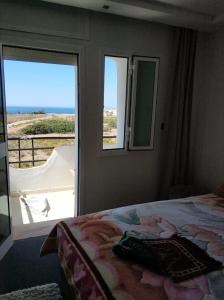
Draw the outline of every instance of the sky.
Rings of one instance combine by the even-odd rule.
[[[20,61],[4,60],[5,87],[6,95],[6,102],[7,106],[25,106],[48,107],[58,107],[75,108],[75,97],[76,93],[75,88],[76,73],[74,68],[77,67],[66,65],[52,64]],[[106,57],[105,66],[105,79],[104,97],[105,101],[103,106],[107,108],[112,108],[116,107],[117,95],[117,87],[116,64],[110,59]]]
[[[7,106],[26,106],[49,107],[74,107],[75,103],[75,73],[74,66],[64,65],[29,62],[4,60],[5,87],[6,95],[6,102]]]
[[[111,59],[107,57],[105,59],[105,65],[104,82],[105,86],[104,87],[104,107],[107,108],[116,108],[117,104],[117,79],[116,62]]]

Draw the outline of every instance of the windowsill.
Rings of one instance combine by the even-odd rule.
[[[103,148],[102,151],[106,151],[113,150],[111,151],[118,150],[124,150],[124,148],[118,148],[117,144],[103,144]]]
[[[112,156],[127,155],[128,153],[128,151],[124,149],[120,149],[114,148],[115,149],[111,148],[107,148],[109,149],[102,149],[98,151],[97,156],[98,157],[107,157]]]

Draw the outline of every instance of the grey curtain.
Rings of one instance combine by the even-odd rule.
[[[191,125],[192,105],[193,93],[194,73],[196,49],[197,36],[197,32],[189,29],[179,28],[177,31],[177,50],[174,81],[173,88],[173,102],[176,107],[177,115],[175,127],[176,128],[175,149],[175,153],[172,185],[183,184],[189,184],[189,166],[190,144]]]

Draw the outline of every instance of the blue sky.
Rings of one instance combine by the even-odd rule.
[[[117,104],[117,78],[116,63],[111,59],[107,57],[106,57],[105,61],[105,65],[104,84],[105,84],[104,91],[104,107],[107,108],[116,108]]]
[[[7,106],[26,106],[49,107],[75,107],[75,75],[74,66],[64,65],[29,62],[4,60],[4,66],[5,80],[6,100]],[[106,77],[104,93],[105,107],[108,108],[116,107],[117,95],[116,93],[117,87],[116,64],[110,59],[106,57],[105,68],[105,77]]]
[[[74,107],[75,103],[75,73],[74,66],[41,63],[5,60],[4,63],[5,85],[7,106],[27,106],[50,107]]]

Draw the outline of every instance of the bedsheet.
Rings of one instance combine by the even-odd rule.
[[[224,199],[212,194],[180,199],[147,203],[123,207],[77,217],[57,224],[50,233],[41,250],[41,255],[57,251],[63,269],[69,284],[73,287],[75,299],[90,300],[115,299],[122,300],[203,300],[224,300],[224,273],[223,269],[199,276],[181,283],[175,283],[170,279],[154,273],[148,269],[129,261],[121,260],[113,254],[112,249],[115,242],[119,240],[126,230],[140,233],[150,238],[168,238],[175,234],[185,237],[206,251],[210,256],[224,264]]]

